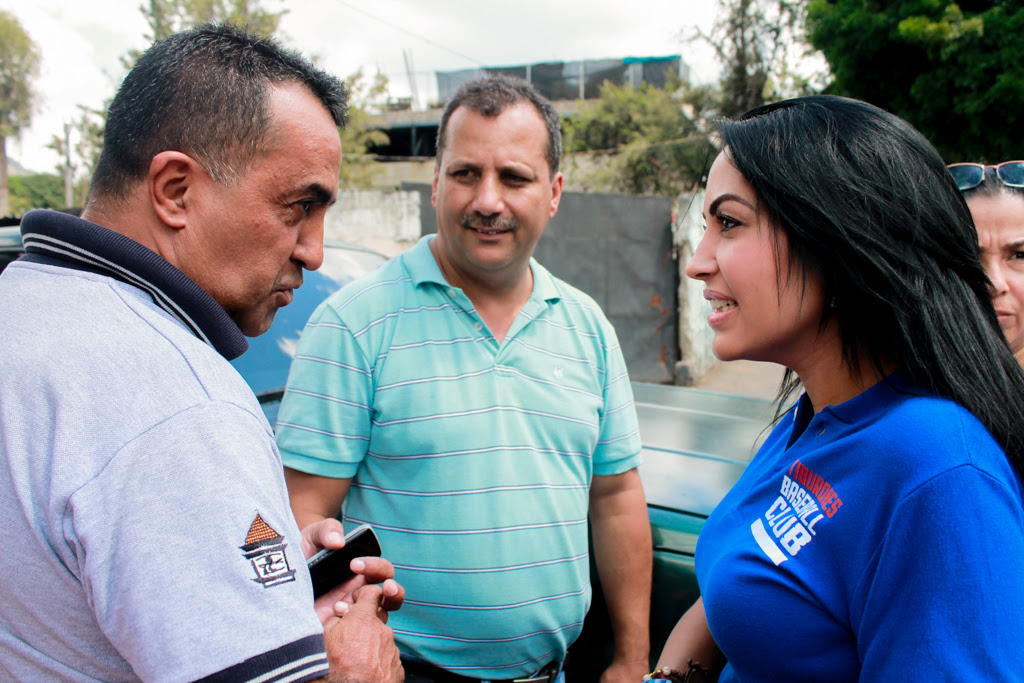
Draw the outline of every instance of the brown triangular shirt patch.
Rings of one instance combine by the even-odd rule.
[[[279,536],[278,532],[268,525],[258,513],[251,525],[245,540],[246,545],[271,539]]]

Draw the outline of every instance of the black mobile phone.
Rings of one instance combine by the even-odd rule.
[[[345,535],[345,545],[339,549],[324,549],[312,556],[307,563],[313,585],[314,597],[319,597],[354,575],[349,566],[352,559],[359,557],[380,556],[382,552],[378,539],[370,525],[361,525]]]

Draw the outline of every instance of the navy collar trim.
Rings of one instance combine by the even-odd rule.
[[[247,350],[248,342],[238,327],[223,308],[201,287],[153,251],[121,234],[71,215],[52,211],[34,210],[26,214],[21,221],[21,231],[26,254],[43,258],[34,259],[65,267],[87,270],[103,274],[139,288],[148,293],[159,307],[178,320],[197,337],[207,343],[228,360],[236,358]]]

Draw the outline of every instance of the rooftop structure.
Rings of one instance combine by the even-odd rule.
[[[637,87],[644,82],[664,89],[670,73],[674,73],[686,80],[689,74],[689,68],[682,60],[680,55],[658,57],[630,57],[619,59],[601,59],[537,63],[517,66],[479,68],[450,71],[436,72],[440,101],[446,101],[460,84],[471,79],[494,74],[503,74],[522,78],[534,84],[543,95],[551,100],[589,99],[598,97],[600,86],[607,80],[619,85],[630,85]]]
[[[670,74],[676,74],[684,80],[689,78],[689,67],[679,55],[656,57],[635,57],[536,63],[518,66],[489,67],[436,72],[439,98],[443,105],[461,83],[474,78],[495,74],[518,76],[534,84],[543,95],[552,101],[562,117],[570,116],[578,110],[581,100],[597,98],[604,81],[637,87],[643,83],[664,89]],[[422,111],[404,108],[397,103],[394,107],[372,118],[370,125],[388,133],[391,141],[388,146],[373,150],[383,158],[434,157],[435,140],[443,108],[435,107]]]

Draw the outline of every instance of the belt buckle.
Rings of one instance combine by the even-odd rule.
[[[544,667],[535,675],[523,678],[519,678],[513,679],[512,683],[551,683],[556,680],[561,667],[557,662],[552,661]]]

